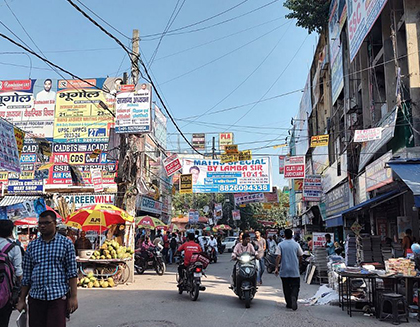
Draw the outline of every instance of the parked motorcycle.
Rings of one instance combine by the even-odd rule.
[[[313,256],[309,251],[304,251],[302,257],[302,259],[299,266],[300,274],[302,274],[306,272],[308,266],[312,260]]]
[[[177,275],[178,287],[178,293],[181,294],[185,291],[188,292],[192,301],[197,301],[200,291],[204,291],[207,289],[201,285],[201,279],[203,275],[205,276],[204,270],[210,260],[206,258],[202,255],[198,254],[191,259],[194,260],[190,264],[184,271],[182,281],[180,282],[178,273]]]
[[[275,270],[276,261],[277,255],[276,255],[272,253],[267,253],[264,261],[266,269],[268,273],[273,273]]]
[[[255,256],[247,252],[245,252],[237,257],[232,276],[232,281],[231,288],[234,292],[240,299],[245,301],[245,307],[249,309],[251,301],[255,296],[257,289],[256,283],[257,281],[257,269],[256,260]]]
[[[143,274],[145,270],[150,269],[155,270],[158,275],[163,275],[166,270],[166,266],[161,252],[163,248],[159,243],[158,246],[150,249],[146,252],[146,256],[142,254],[140,249],[135,249],[135,260],[134,265],[135,269],[138,274]]]

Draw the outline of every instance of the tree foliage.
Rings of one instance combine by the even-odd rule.
[[[296,25],[307,29],[309,33],[315,32],[321,33],[326,27],[328,23],[329,13],[329,9],[331,0],[286,0],[283,5],[292,12],[285,16],[290,19],[297,19],[297,23]]]

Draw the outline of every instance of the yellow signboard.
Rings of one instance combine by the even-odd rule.
[[[193,193],[192,186],[193,188],[193,185],[192,174],[181,174],[179,181],[179,190],[180,194],[189,194]]]
[[[303,179],[294,179],[294,188],[295,192],[302,192],[303,190]]]
[[[239,161],[239,154],[222,154],[221,157],[221,162],[224,163],[229,163]]]
[[[14,132],[17,146],[19,157],[20,159],[22,151],[24,142],[25,134],[21,129],[14,127]]]
[[[329,136],[328,134],[326,135],[322,135],[312,136],[311,138],[311,142],[310,146],[312,147],[327,146],[328,146],[329,140]]]
[[[250,150],[246,150],[244,151],[240,151],[239,154],[239,161],[252,160],[252,151]]]
[[[229,145],[226,145],[225,148],[225,153],[228,154],[237,154],[239,152],[238,149],[238,145],[234,145],[233,144]]]

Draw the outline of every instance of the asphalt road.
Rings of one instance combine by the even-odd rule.
[[[271,274],[264,273],[263,284],[259,289],[249,309],[245,309],[244,302],[240,301],[229,288],[229,278],[233,264],[230,260],[230,254],[224,254],[219,257],[219,262],[208,267],[206,272],[208,277],[203,279],[203,285],[207,287],[206,291],[200,293],[198,301],[192,302],[187,294],[178,295],[175,276],[176,265],[168,266],[168,272],[163,276],[158,276],[152,271],[147,271],[142,275],[136,275],[136,282],[130,285],[121,285],[112,289],[80,289],[78,293],[79,301],[79,309],[72,315],[68,326],[75,327],[165,327],[256,326],[320,326],[324,327],[331,326],[384,326],[385,322],[381,322],[371,317],[366,317],[359,313],[351,318],[337,306],[306,306],[300,304],[297,312],[286,309],[282,292],[280,288],[281,283],[280,279]],[[319,286],[302,284],[299,299],[311,298],[316,292]],[[12,319],[9,326],[16,326]]]

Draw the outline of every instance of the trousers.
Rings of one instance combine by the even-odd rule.
[[[29,297],[28,303],[29,305],[29,327],[66,327],[67,302],[66,296],[65,297],[50,301],[40,300]]]
[[[292,297],[295,297],[297,301],[300,288],[300,279],[299,277],[293,278],[289,278],[281,277],[283,289],[283,291],[286,302],[287,307],[291,307],[292,305]]]
[[[9,322],[12,311],[12,304],[8,303],[2,308],[0,308],[0,327],[7,327],[9,326]]]

